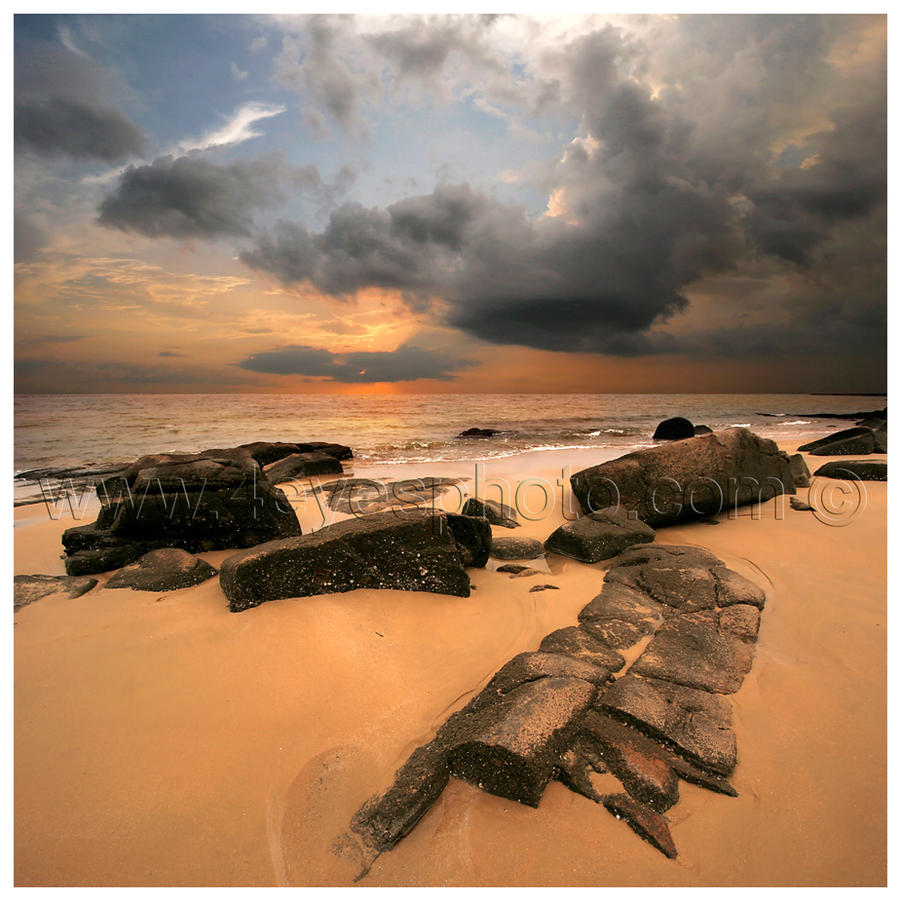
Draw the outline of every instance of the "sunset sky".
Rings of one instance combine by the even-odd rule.
[[[16,392],[867,392],[886,390],[886,19],[878,16],[315,17],[17,15],[15,23],[15,386]]]

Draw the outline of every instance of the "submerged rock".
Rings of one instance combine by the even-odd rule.
[[[634,544],[652,542],[655,537],[654,529],[637,519],[630,519],[624,512],[609,508],[563,524],[550,535],[544,544],[544,550],[573,558],[581,562],[593,563],[613,557]]]
[[[114,589],[121,588],[154,592],[175,590],[199,584],[216,575],[216,570],[203,560],[181,549],[175,548],[164,548],[149,552],[141,557],[135,564],[123,568],[108,580],[105,587]]]
[[[496,429],[472,427],[458,434],[457,438],[488,438],[493,437],[496,433]]]

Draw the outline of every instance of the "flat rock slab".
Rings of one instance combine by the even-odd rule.
[[[692,564],[687,557],[676,560],[632,566],[618,566],[609,570],[604,579],[609,583],[620,584],[640,592],[660,604],[686,612],[716,607],[716,592],[717,582],[708,565]]]
[[[815,471],[815,476],[856,481],[887,481],[887,463],[882,461],[865,461],[851,460],[853,461],[828,462]]]
[[[490,499],[468,498],[460,512],[464,515],[476,516],[486,518],[491,524],[509,528],[519,527],[518,517],[516,510],[495,500]]]
[[[525,572],[531,573],[532,572],[538,572],[525,564],[505,564],[497,567],[496,571],[513,575]]]
[[[697,765],[724,777],[730,774],[737,762],[736,741],[732,725],[732,712],[729,703],[719,695],[653,678],[636,676],[629,673],[606,690],[598,701],[598,705],[605,711],[668,745]]]
[[[663,816],[625,794],[606,795],[602,799],[603,806],[618,819],[623,819],[635,833],[661,851],[666,857],[673,859],[677,857],[677,850],[671,835],[667,822]]]
[[[721,564],[710,568],[716,582],[716,602],[719,607],[725,607],[737,604],[747,604],[757,607],[760,611],[764,608],[766,600],[766,594],[760,587],[735,571]]]
[[[577,626],[569,626],[555,631],[547,635],[540,644],[540,651],[563,654],[616,672],[626,664],[621,654]]]
[[[493,676],[484,690],[487,695],[495,694],[503,695],[524,684],[544,678],[565,678],[580,679],[598,686],[604,685],[609,681],[610,673],[609,668],[560,653],[539,651],[535,652],[524,652],[511,659]]]
[[[544,545],[537,539],[508,537],[494,538],[490,555],[497,559],[512,560],[525,560],[536,559],[544,555]]]
[[[427,477],[388,481],[363,478],[346,478],[327,483],[321,487],[327,506],[332,510],[353,515],[366,515],[392,509],[417,508],[421,510],[437,508],[437,498],[457,487],[462,480],[451,477]]]
[[[580,627],[591,636],[611,648],[622,649],[631,647],[656,630],[663,620],[665,608],[641,592],[620,584],[607,583],[603,591],[581,610],[578,616]]]
[[[718,610],[718,629],[723,633],[735,636],[746,641],[756,641],[760,624],[760,611],[756,606],[745,604],[735,604]]]
[[[71,599],[79,597],[92,589],[98,583],[97,579],[86,577],[60,576],[40,574],[14,575],[14,610],[18,610],[36,601],[55,594],[62,594]]]
[[[234,613],[266,601],[367,588],[424,591],[461,596],[469,596],[469,578],[464,569],[460,550],[451,534],[446,515],[396,511],[370,515],[334,524],[307,535],[266,543],[227,558],[220,568],[220,583]]]
[[[873,430],[865,427],[857,427],[837,432],[801,446],[797,450],[814,455],[834,456],[839,455],[870,454],[874,452],[876,440]]]
[[[178,548],[163,548],[146,553],[134,564],[123,568],[108,580],[105,587],[114,589],[123,588],[146,591],[169,591],[193,586],[201,583],[216,575],[216,569],[198,557]]]
[[[659,628],[646,648],[628,672],[657,678],[706,691],[729,694],[738,690],[752,665],[753,657],[752,645],[729,633],[720,631],[715,618],[700,618],[689,616],[672,616]]]
[[[564,524],[551,534],[544,544],[546,551],[564,555],[586,563],[594,563],[613,557],[635,544],[651,542],[655,539],[655,530],[639,520],[629,518],[624,512],[610,509],[600,511]]]
[[[269,481],[273,484],[283,483],[293,479],[319,475],[338,474],[343,472],[342,464],[332,456],[322,453],[313,452],[309,453],[297,453],[291,454],[268,465],[264,468],[264,472]]]

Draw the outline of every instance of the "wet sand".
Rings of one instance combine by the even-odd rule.
[[[98,588],[79,599],[47,598],[15,614],[15,883],[21,885],[346,885],[354,875],[330,848],[361,802],[387,785],[395,768],[516,652],[535,648],[547,632],[574,623],[578,611],[599,592],[605,567],[554,557],[547,576],[518,580],[490,570],[469,571],[476,589],[469,598],[389,591],[365,591],[273,602],[231,615],[216,581],[164,594]],[[680,857],[670,862],[597,805],[552,782],[537,810],[486,794],[455,779],[409,837],[377,860],[363,885],[878,885],[886,882],[886,484],[865,482],[866,506],[847,526],[830,526],[778,499],[713,525],[698,523],[659,530],[658,543],[702,545],[768,591],[754,668],[733,700],[740,761],[732,780],[741,797],[728,799],[682,782],[680,803],[669,812]],[[575,470],[598,461],[597,454],[539,452],[492,462],[490,478],[544,477],[555,490],[555,510],[504,534],[545,539],[562,520],[557,481],[566,462]],[[72,520],[49,521],[41,506],[16,510],[15,572],[62,573],[59,536]],[[356,476],[471,476],[470,463],[357,470]],[[300,511],[304,529],[322,524],[317,505],[307,502]],[[561,591],[528,592],[535,580],[557,584]],[[533,511],[541,506],[542,489],[532,488],[527,496]],[[215,566],[230,552],[202,554]],[[806,458],[814,471],[824,458]]]

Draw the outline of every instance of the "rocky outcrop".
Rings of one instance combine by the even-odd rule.
[[[810,472],[802,454],[798,453],[789,457],[791,473],[795,488],[808,488],[810,485]]]
[[[85,577],[60,576],[40,574],[14,575],[14,590],[13,607],[16,611],[36,601],[50,596],[59,594],[71,599],[77,598],[89,591],[99,583],[97,579]]]
[[[572,489],[585,514],[610,507],[618,507],[656,528],[678,522],[707,517],[747,504],[763,502],[781,494],[795,492],[788,457],[771,441],[742,428],[736,428],[634,452],[574,474],[571,478]]]
[[[797,449],[813,455],[826,456],[868,454],[873,453],[875,448],[875,434],[872,429],[861,427],[857,427],[837,432],[801,446]]]
[[[286,482],[292,479],[308,477],[319,475],[340,474],[344,471],[341,463],[335,458],[328,454],[316,452],[291,454],[264,467],[265,476],[273,485]]]
[[[492,437],[496,434],[496,430],[488,428],[484,428],[472,427],[462,432],[457,435],[458,438],[488,438]]]
[[[623,511],[609,508],[563,524],[549,536],[543,545],[546,551],[573,558],[585,563],[595,563],[615,556],[634,544],[652,542],[655,537],[654,529],[637,519],[628,517]]]
[[[463,565],[469,567],[484,567],[492,553],[493,538],[490,524],[484,519],[449,513],[446,516],[450,532],[460,551]]]
[[[814,475],[824,477],[836,479],[844,479],[858,481],[887,481],[887,462],[879,461],[844,460],[830,462],[817,469]]]
[[[273,600],[348,591],[360,588],[394,589],[466,596],[470,593],[469,578],[463,567],[463,555],[445,515],[418,511],[397,511],[370,515],[330,525],[310,534],[264,543],[227,558],[220,568],[220,583],[233,613]]]
[[[134,564],[121,569],[108,580],[105,587],[113,589],[124,588],[145,591],[169,591],[193,586],[201,583],[216,575],[216,570],[203,560],[179,548],[163,548],[146,553]]]
[[[674,417],[666,420],[659,423],[653,435],[653,440],[679,440],[687,438],[691,438],[695,436],[695,427],[690,421],[682,417]]]
[[[607,809],[670,859],[678,854],[665,813],[678,802],[680,780],[730,796],[737,795],[727,778],[737,765],[737,749],[728,694],[736,691],[750,667],[765,593],[708,552],[696,548],[649,545],[624,552],[607,573],[602,593],[580,612],[580,625],[563,628],[545,637],[538,652],[520,654],[504,666],[464,708],[447,719],[431,742],[417,749],[395,775],[392,786],[362,806],[334,847],[359,864],[362,877],[375,858],[407,835],[453,775],[501,797],[537,807],[551,777]],[[621,783],[623,792],[601,795],[591,781],[591,773],[608,773]],[[615,647],[630,648],[649,635],[651,640],[632,664]]]
[[[538,539],[511,537],[501,537],[494,539],[491,553],[494,558],[506,560],[536,559],[544,555],[544,546]]]
[[[514,528],[519,526],[517,514],[513,508],[491,499],[468,498],[462,508],[461,513],[465,515],[486,518],[490,524],[509,528]]]
[[[427,476],[396,481],[391,481],[363,478],[345,478],[326,483],[318,488],[324,495],[327,506],[332,510],[357,516],[381,512],[390,509],[434,509],[438,507],[437,498],[457,486],[461,480],[457,478]]]

